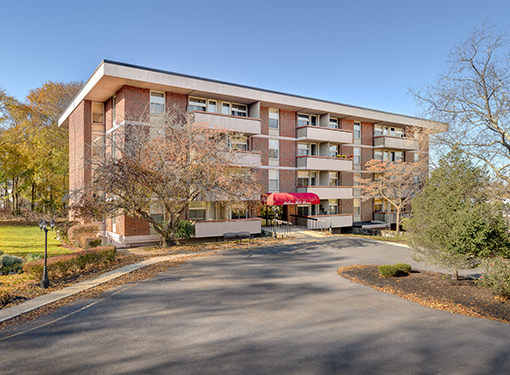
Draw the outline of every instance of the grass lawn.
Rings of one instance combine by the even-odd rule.
[[[4,253],[23,257],[30,253],[44,253],[45,237],[44,232],[39,229],[37,225],[9,225],[7,226],[0,226],[0,250]],[[55,239],[56,234],[55,231],[48,231],[48,256],[71,253],[72,251],[62,247],[60,242]]]

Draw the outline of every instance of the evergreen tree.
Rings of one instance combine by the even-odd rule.
[[[412,217],[406,224],[410,244],[414,251],[415,258],[439,266],[452,272],[452,278],[457,279],[459,269],[471,268],[477,258],[486,257],[498,254],[506,257],[510,256],[510,243],[505,222],[498,203],[489,199],[489,181],[487,173],[483,169],[474,166],[460,150],[455,149],[439,162],[439,167],[431,173],[422,193],[413,200]]]

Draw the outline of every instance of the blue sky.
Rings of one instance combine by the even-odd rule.
[[[95,2],[71,1],[28,1],[23,2],[3,1],[1,21],[4,36],[0,54],[0,87],[21,100],[33,89],[49,80],[56,81],[87,80],[102,60],[106,59],[214,79],[414,116],[418,114],[412,97],[407,94],[407,86],[418,87],[432,81],[440,72],[450,49],[486,20],[500,28],[506,28],[510,23],[510,2],[505,0],[419,1],[321,1],[201,1],[101,1]]]

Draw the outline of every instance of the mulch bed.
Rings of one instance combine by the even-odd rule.
[[[495,295],[490,289],[479,286],[474,279],[460,277],[460,280],[452,280],[449,275],[442,274],[428,271],[414,270],[407,276],[391,278],[380,278],[377,265],[352,265],[354,266],[343,267],[338,270],[339,275],[354,282],[366,285],[377,290],[393,294],[431,308],[469,316],[510,323],[510,301]]]

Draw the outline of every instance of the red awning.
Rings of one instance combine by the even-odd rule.
[[[266,194],[262,197],[262,201],[264,205],[296,205],[319,204],[320,200],[316,194],[312,193],[269,193],[271,194]]]

